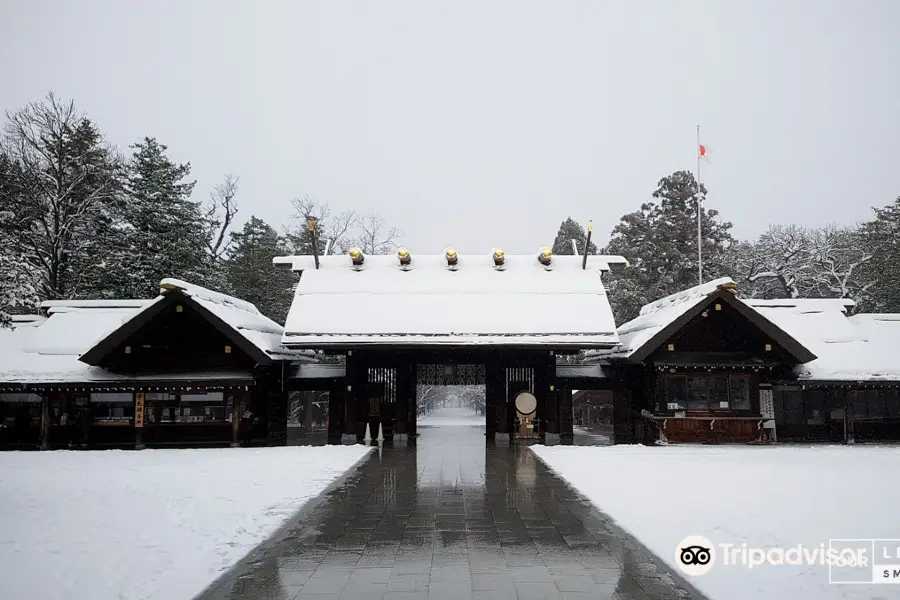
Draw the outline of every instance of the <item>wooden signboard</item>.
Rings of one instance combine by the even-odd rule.
[[[134,424],[136,428],[142,428],[144,423],[144,401],[145,397],[143,393],[135,393],[135,413]]]

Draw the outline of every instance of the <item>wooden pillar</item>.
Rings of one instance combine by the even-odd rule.
[[[39,431],[39,446],[41,450],[45,450],[49,449],[50,415],[50,392],[43,392],[41,395],[41,417]]]
[[[225,392],[231,396],[232,403],[231,414],[231,447],[240,447],[240,429],[241,417],[243,413],[242,408],[244,401],[244,391],[240,390],[230,390]]]
[[[412,365],[406,363],[398,365],[397,369],[396,394],[396,407],[395,414],[396,420],[394,432],[396,440],[401,441],[406,438],[408,434],[409,410],[409,404],[415,402],[414,393],[412,386]]]
[[[552,351],[539,356],[534,371],[534,390],[538,405],[537,411],[539,422],[539,434],[546,444],[554,444],[559,442],[559,410],[556,391],[555,362],[556,358]]]
[[[844,416],[844,429],[843,444],[855,444],[855,437],[854,424],[855,412],[851,400],[851,395],[849,390],[842,390],[844,408],[843,412]],[[854,400],[857,394],[852,394]]]
[[[633,392],[627,383],[620,382],[614,391],[613,410],[613,422],[614,426],[613,441],[614,444],[629,444],[635,442],[635,423],[633,415]]]
[[[487,430],[492,436],[495,441],[508,442],[510,433],[507,413],[506,374],[503,365],[498,361],[492,361],[485,364],[485,390],[487,410]]]
[[[358,376],[359,366],[357,357],[352,350],[347,353],[345,364],[345,379],[344,410],[343,429],[341,439],[342,443],[347,444],[354,444],[358,442],[357,430],[357,399],[362,392],[359,385]]]
[[[346,381],[343,377],[333,382],[329,388],[327,434],[329,444],[340,444],[344,429]]]
[[[574,433],[573,400],[572,392],[568,385],[563,385],[562,389],[558,389],[558,397],[560,417],[560,433],[561,437],[573,437]]]

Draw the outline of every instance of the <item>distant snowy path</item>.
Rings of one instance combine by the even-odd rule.
[[[275,531],[308,500],[319,493],[370,450],[361,446],[332,446],[240,449],[163,450],[86,452],[0,452],[0,596],[5,600],[188,600]]]
[[[417,425],[421,427],[484,427],[486,422],[485,416],[480,416],[468,408],[438,408],[428,415],[417,419]]]
[[[812,549],[832,538],[900,538],[900,448],[882,446],[760,447],[738,446],[680,446],[652,447],[623,445],[603,448],[589,447],[530,447],[545,462],[674,569],[676,545],[689,535],[702,535],[715,544],[728,543],[764,548],[803,545]],[[900,585],[829,585],[828,566],[762,566],[754,568],[721,565],[719,555],[710,573],[687,579],[713,600],[860,600],[900,598]]]

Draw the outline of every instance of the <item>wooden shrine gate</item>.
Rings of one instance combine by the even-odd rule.
[[[488,438],[503,441],[518,437],[558,440],[563,422],[571,434],[571,418],[564,418],[560,413],[561,391],[556,388],[556,358],[553,352],[537,350],[498,351],[493,349],[430,351],[397,349],[372,351],[356,350],[347,354],[343,394],[332,394],[331,414],[339,413],[344,419],[332,419],[333,424],[342,428],[341,442],[355,443],[364,439],[367,424],[374,440],[380,427],[386,440],[404,440],[416,436],[417,396],[419,385],[485,385],[486,433]],[[516,410],[516,397],[524,392],[533,396],[534,411],[526,416]]]

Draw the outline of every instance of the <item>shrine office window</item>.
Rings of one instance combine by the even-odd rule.
[[[751,410],[750,376],[745,374],[731,374],[729,378],[729,392],[731,407],[732,410]]]
[[[730,410],[751,410],[750,377],[744,374],[690,374],[688,375],[664,375],[663,388],[667,410],[707,411]]]

